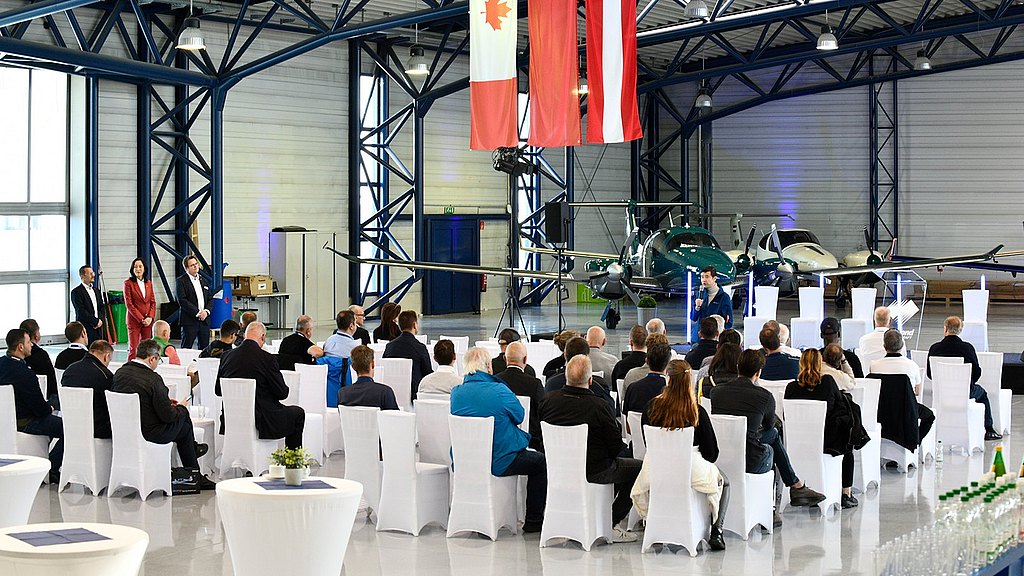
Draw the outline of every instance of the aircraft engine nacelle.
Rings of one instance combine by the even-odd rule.
[[[626,289],[632,277],[632,270],[630,266],[613,262],[608,264],[603,272],[591,278],[589,284],[591,289],[594,294],[601,298],[609,300],[617,300],[626,296]]]

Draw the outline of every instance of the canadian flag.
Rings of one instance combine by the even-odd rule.
[[[470,35],[470,87],[471,133],[470,148],[476,150],[491,150],[501,147],[512,147],[518,145],[517,119],[517,83],[516,52],[518,16],[517,11],[517,0],[469,0]]]
[[[636,0],[586,0],[587,60],[589,87],[587,118],[587,142],[592,143],[613,143],[634,140],[643,136],[639,118],[637,99],[636,28]]]

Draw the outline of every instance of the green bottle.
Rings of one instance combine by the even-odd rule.
[[[1006,474],[1006,469],[1003,457],[1001,444],[995,447],[995,455],[991,471],[997,478]]]

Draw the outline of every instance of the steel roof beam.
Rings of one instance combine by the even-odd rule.
[[[5,27],[58,13],[99,2],[101,0],[46,0],[19,8],[0,13],[0,27]]]

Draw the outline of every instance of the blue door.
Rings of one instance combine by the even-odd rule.
[[[439,263],[449,263],[479,265],[480,260],[479,251],[479,219],[455,216],[438,216],[425,217],[427,227],[426,236],[428,261]],[[480,276],[475,274],[431,271],[426,271],[424,279],[424,314],[444,314],[478,311],[480,298]]]

